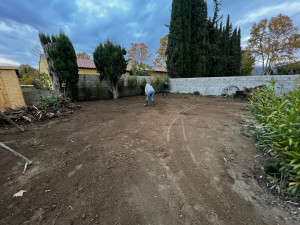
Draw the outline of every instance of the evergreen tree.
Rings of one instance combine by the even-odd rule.
[[[72,101],[77,100],[78,96],[78,87],[77,85],[79,77],[78,72],[78,67],[76,59],[76,53],[70,40],[63,32],[60,32],[59,36],[52,35],[51,40],[56,46],[49,51],[49,55],[51,58],[53,63],[53,67],[52,69],[59,78],[60,84],[62,87],[62,83],[65,83],[65,89],[67,94],[71,99]]]
[[[222,17],[218,15],[220,9],[221,1],[214,0],[215,8],[213,19],[207,19],[207,3],[203,0],[173,0],[171,19],[169,30],[169,38],[166,52],[167,56],[167,69],[171,77],[188,77],[211,76],[225,76],[240,75],[241,58],[240,37],[240,30],[235,29],[233,33],[229,15],[228,15],[225,28],[222,25],[222,21],[219,27],[218,22]]]
[[[127,62],[124,57],[126,54],[126,50],[119,45],[114,43],[107,39],[104,43],[100,43],[95,49],[93,53],[94,62],[96,66],[97,70],[100,74],[100,79],[105,80],[108,86],[109,90],[113,93],[114,99],[118,99],[118,82],[121,76],[126,72]]]
[[[229,60],[230,52],[230,47],[231,43],[230,39],[232,32],[232,24],[231,26],[230,21],[229,14],[227,18],[226,26],[223,32],[223,50],[222,54],[223,58],[223,66],[224,74],[225,76],[229,76],[231,75],[228,70],[228,63],[230,59]]]
[[[207,3],[203,0],[194,0],[192,2],[191,25],[191,32],[192,32],[190,49],[191,59],[191,77],[200,77],[205,76],[208,72],[207,60],[207,56],[209,48],[209,44],[207,28]]]
[[[169,38],[166,52],[167,56],[167,67],[169,76],[174,78],[182,76],[184,72],[183,68],[184,62],[184,56],[183,52],[184,46],[183,40],[184,32],[185,32],[182,26],[183,22],[183,16],[182,1],[184,0],[173,0],[172,5],[171,19],[169,29],[169,33],[168,38]]]

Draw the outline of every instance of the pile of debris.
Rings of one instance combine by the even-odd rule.
[[[36,121],[40,121],[57,117],[69,115],[74,113],[74,111],[79,109],[82,107],[79,105],[74,105],[76,104],[70,102],[69,99],[65,98],[60,98],[58,102],[57,103],[56,107],[49,107],[46,105],[41,103],[41,102],[36,105],[29,105],[25,107],[22,107],[14,109],[9,108],[5,112],[0,114],[0,126],[4,126],[9,124],[10,123],[11,125],[11,121],[19,125],[25,125],[26,123],[30,123]]]
[[[257,86],[253,88],[246,88],[242,91],[236,91],[236,93],[232,96],[235,97],[242,97],[249,98],[253,97],[253,96],[257,90],[259,90],[264,87],[266,87],[266,85],[261,85]]]

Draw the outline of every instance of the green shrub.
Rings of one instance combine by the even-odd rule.
[[[40,110],[44,110],[46,109],[50,111],[55,113],[59,113],[59,112],[61,108],[60,103],[61,98],[62,100],[62,94],[60,94],[58,95],[49,96],[45,97],[42,96],[41,95],[39,105],[38,103],[37,108]]]
[[[150,84],[154,89],[156,94],[157,93],[161,93],[162,91],[162,89],[164,81],[159,79],[154,80],[156,81],[152,80],[150,83]]]
[[[44,73],[40,73],[36,79],[35,79],[33,84],[35,88],[40,89],[50,89],[52,85],[50,76],[48,74]]]
[[[147,81],[144,77],[143,79],[139,81],[140,93],[142,95],[146,94],[145,93],[145,89],[147,82]]]
[[[96,89],[97,97],[100,99],[104,98],[103,97],[103,93],[104,91],[102,85],[100,81],[99,80],[96,84]]]
[[[273,154],[280,163],[280,181],[275,177],[268,176],[273,180],[274,184],[272,188],[276,188],[281,194],[287,193],[299,201],[300,193],[300,90],[293,90],[286,94],[284,94],[280,97],[276,94],[275,87],[275,82],[274,80],[270,82],[272,87],[264,87],[256,91],[255,95],[250,100],[252,105],[250,112],[264,130],[264,132],[259,139],[260,143],[267,147],[269,152]]]
[[[130,94],[131,96],[133,92],[137,90],[138,86],[138,81],[137,76],[131,76],[129,77],[128,78],[128,87]]]

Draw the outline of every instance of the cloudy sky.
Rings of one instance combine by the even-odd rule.
[[[130,47],[130,43],[135,43],[144,42],[154,54],[159,46],[159,39],[168,33],[168,28],[163,24],[169,24],[170,20],[172,0],[75,0],[71,1],[53,0],[2,0],[0,6],[0,65],[5,65],[18,66],[21,64],[29,64],[34,67],[38,68],[39,59],[33,52],[34,47],[39,44],[38,33],[40,31],[49,34],[58,34],[59,30],[63,30],[70,38],[74,46],[76,52],[86,52],[92,56],[92,52],[99,42],[109,38],[120,44],[127,49]],[[276,16],[281,13],[289,16],[294,20],[294,25],[300,28],[300,0],[223,0],[221,11],[225,19],[229,13],[234,27],[239,26],[242,31],[242,44],[245,45],[249,37],[250,29],[254,22],[258,22],[262,19]],[[212,15],[213,9],[212,0],[207,0],[209,9],[209,14]]]

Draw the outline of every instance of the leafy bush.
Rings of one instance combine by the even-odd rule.
[[[150,84],[154,89],[156,94],[157,93],[161,93],[162,91],[162,89],[164,81],[159,79],[154,80],[156,81],[152,80],[150,83]]]
[[[46,109],[50,111],[55,113],[59,113],[61,106],[60,107],[60,102],[62,98],[62,94],[60,94],[58,95],[49,96],[45,97],[42,96],[41,95],[39,104],[37,106],[39,110],[44,110]]]
[[[131,72],[133,76],[150,76],[152,72],[152,68],[149,66],[143,63],[136,63],[132,64],[132,67]]]
[[[20,80],[20,83],[23,85],[33,85],[34,81],[34,78],[30,76],[27,74],[23,74]]]
[[[38,89],[50,89],[52,85],[50,76],[46,73],[40,73],[36,79],[35,79],[34,83],[34,87]]]
[[[138,80],[136,76],[131,76],[129,77],[128,78],[128,88],[130,92],[130,95],[132,95],[132,91],[133,92],[134,90],[135,92],[138,87]]]
[[[142,95],[146,94],[145,93],[145,89],[147,82],[147,81],[144,77],[143,79],[139,81],[140,93]]]
[[[103,90],[104,92],[102,85],[100,81],[99,80],[96,84],[96,92],[99,99],[102,99],[103,97]]]
[[[260,143],[267,147],[269,152],[273,154],[280,163],[280,181],[275,177],[268,176],[275,182],[272,188],[276,188],[281,194],[287,193],[299,201],[300,193],[300,90],[293,90],[286,94],[284,94],[280,97],[276,94],[275,87],[275,82],[274,80],[270,82],[272,87],[264,87],[259,90],[257,90],[255,94],[251,99],[252,108],[250,110],[251,113],[265,131],[259,139]]]

